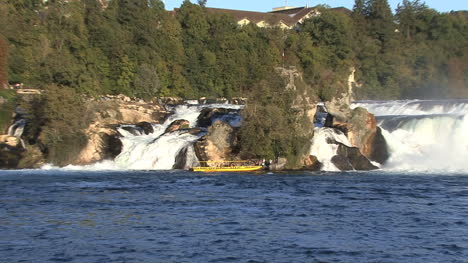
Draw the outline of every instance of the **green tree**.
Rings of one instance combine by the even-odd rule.
[[[4,89],[8,88],[8,63],[7,65],[8,59],[8,47],[6,41],[0,36],[0,89]]]

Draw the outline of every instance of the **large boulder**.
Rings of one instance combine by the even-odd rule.
[[[4,135],[0,135],[0,144],[12,148],[17,148],[22,147],[21,141],[20,138],[14,136]]]
[[[388,148],[385,140],[382,134],[381,130],[378,126],[374,115],[370,113],[365,109],[359,107],[352,110],[345,104],[341,104],[334,102],[336,103],[327,103],[325,104],[329,113],[326,121],[325,126],[335,128],[342,131],[347,137],[351,144],[359,149],[364,156],[373,161],[383,163],[389,158]]]
[[[287,159],[283,157],[279,157],[276,161],[271,163],[268,167],[269,170],[272,171],[281,171],[285,169],[288,161]]]
[[[197,120],[197,126],[200,127],[208,127],[213,124],[211,123],[216,119],[226,115],[231,115],[238,114],[239,110],[235,109],[219,108],[204,108],[201,112]]]
[[[318,161],[317,157],[313,155],[308,155],[303,161],[303,168],[304,170],[313,171],[320,171],[323,165],[320,161]]]
[[[374,170],[379,168],[374,165],[363,155],[361,153],[359,149],[355,147],[349,147],[341,143],[336,143],[339,145],[337,151],[337,155],[332,157],[331,161],[336,167],[342,171],[357,170]]]
[[[20,139],[16,137],[12,136],[4,135],[0,135],[0,169],[14,169],[18,168],[18,165],[22,157],[24,150]]]
[[[213,125],[208,128],[208,133],[195,143],[195,151],[196,155],[200,161],[227,161],[232,160],[235,158],[237,143],[237,135],[236,137],[237,130],[231,126],[227,123],[222,121],[216,121]]]
[[[101,124],[94,123],[87,129],[86,133],[88,140],[87,144],[80,153],[75,163],[73,164],[80,165],[85,165],[90,164],[104,160],[109,159],[113,159],[121,153],[123,146],[120,137],[119,133],[114,129],[110,127],[104,128],[99,125]]]
[[[154,129],[152,125],[148,122],[140,122],[135,125],[135,126],[142,130],[143,133],[147,135],[153,133],[154,131]]]
[[[166,128],[165,133],[167,133],[183,129],[188,129],[190,126],[190,122],[187,120],[180,119],[174,121]]]
[[[194,146],[193,148],[192,144],[181,149],[177,155],[176,154],[175,163],[172,169],[189,169],[196,166],[199,166],[200,164],[196,156],[194,150]]]

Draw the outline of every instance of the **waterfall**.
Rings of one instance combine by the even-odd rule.
[[[319,162],[323,164],[322,170],[327,171],[340,171],[331,161],[332,157],[337,154],[338,145],[333,143],[328,143],[334,141],[342,143],[347,146],[352,147],[346,136],[341,132],[335,129],[331,128],[322,128],[319,127],[315,128],[310,150],[310,154],[316,156]]]
[[[387,162],[382,166],[382,170],[395,171],[434,172],[440,171],[449,172],[464,172],[468,171],[467,155],[468,151],[468,139],[466,135],[468,128],[468,100],[398,100],[394,101],[364,101],[353,103],[352,107],[363,107],[375,114],[380,127],[389,147],[390,156]],[[135,131],[134,126],[130,125],[120,127],[119,131],[122,136],[123,151],[113,160],[85,167],[69,167],[73,169],[119,169],[156,170],[173,169],[174,167],[187,168],[198,164],[193,145],[200,138],[205,134],[203,130],[197,133],[181,130],[169,133],[165,133],[166,128],[175,120],[181,119],[188,120],[191,128],[196,127],[198,118],[204,108],[220,108],[241,109],[243,106],[224,104],[202,105],[196,104],[175,106],[169,109],[174,113],[162,124],[153,124],[153,134],[146,134]],[[316,127],[309,154],[316,156],[323,165],[323,170],[332,171],[338,171],[337,167],[331,162],[331,158],[336,155],[338,144],[329,143],[334,141],[351,146],[345,135],[335,129]],[[236,128],[242,123],[239,114],[230,112],[223,115],[218,115],[212,118],[226,121]],[[10,130],[15,134],[21,131],[19,124]],[[319,127],[322,121],[317,121]]]
[[[431,100],[427,101],[413,100],[411,101],[359,102],[352,105],[366,108],[376,115],[379,125],[382,129],[390,151],[390,158],[382,168],[386,170],[409,171],[436,171],[459,172],[468,171],[467,152],[468,154],[468,139],[466,135],[468,128],[468,100],[443,100],[439,101]]]
[[[173,121],[182,119],[189,121],[189,128],[196,128],[198,118],[203,109],[208,108],[224,108],[240,110],[243,106],[237,105],[213,104],[209,105],[180,105],[169,108],[173,112],[163,124],[153,124],[153,133],[149,134],[145,134],[137,130],[134,125],[123,125],[117,129],[122,136],[121,140],[123,145],[122,152],[112,161],[105,161],[84,167],[72,166],[65,167],[74,170],[78,169],[99,170],[168,170],[174,168],[178,154],[184,151],[184,163],[179,165],[183,168],[187,168],[195,166],[199,164],[194,149],[193,144],[207,132],[202,129],[195,133],[185,130],[181,130],[165,133],[165,131]],[[217,118],[227,121],[233,126],[240,125],[240,118],[238,114],[227,114],[227,116],[221,116]]]
[[[24,119],[18,119],[14,124],[9,127],[8,131],[8,135],[20,138],[23,135],[24,129],[26,125],[26,120]]]

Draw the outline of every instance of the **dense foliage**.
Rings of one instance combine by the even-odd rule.
[[[0,89],[4,89],[8,87],[8,77],[7,72],[8,74],[7,62],[8,48],[7,44],[4,39],[0,36]]]
[[[417,0],[403,0],[394,16],[386,0],[357,0],[352,15],[320,6],[322,15],[309,19],[295,30],[264,29],[253,26],[239,27],[233,18],[226,15],[207,13],[204,7],[207,1],[199,1],[199,6],[186,0],[176,12],[166,12],[161,0],[111,0],[105,8],[102,3],[107,1],[89,0],[72,1],[6,0],[0,3],[0,35],[8,41],[10,48],[9,70],[11,82],[24,82],[27,86],[38,87],[54,84],[71,87],[79,93],[94,95],[109,93],[142,97],[165,96],[180,96],[192,99],[199,96],[226,97],[245,95],[245,91],[270,74],[274,66],[295,66],[303,70],[308,81],[325,100],[333,96],[352,66],[357,66],[359,79],[364,87],[357,92],[360,98],[401,98],[426,96],[453,97],[466,96],[466,75],[467,21],[465,12],[439,13]],[[5,57],[5,48],[0,48],[0,58]]]
[[[278,80],[274,67],[296,68],[302,73],[310,96],[326,101],[347,89],[347,78],[354,66],[360,85],[355,91],[357,98],[383,99],[390,98],[451,98],[468,97],[467,74],[468,23],[466,12],[439,13],[418,0],[403,0],[393,14],[386,0],[356,0],[353,12],[321,6],[319,10],[322,15],[309,18],[293,30],[282,30],[278,28],[259,28],[254,25],[239,27],[232,16],[207,12],[204,0],[194,4],[187,0],[174,12],[165,11],[162,0],[79,0],[73,1],[1,0],[0,8],[0,84],[8,66],[9,82],[22,82],[28,87],[51,89],[33,112],[41,123],[38,127],[44,134],[43,142],[48,142],[48,156],[60,164],[70,158],[57,151],[66,144],[78,144],[74,151],[83,145],[81,130],[87,122],[76,117],[83,111],[78,95],[122,94],[144,98],[159,96],[178,96],[186,98],[243,96],[250,99],[245,112],[245,124],[243,130],[243,152],[265,157],[294,156],[300,152],[307,135],[290,133],[302,125],[300,111],[292,110],[293,98],[301,94],[284,89],[285,82]],[[66,118],[58,114],[65,110]],[[4,45],[1,39],[5,39],[8,47]],[[71,105],[64,110],[62,105]]]
[[[84,130],[88,127],[92,119],[92,113],[89,109],[89,104],[84,102],[83,98],[77,94],[74,89],[66,87],[61,87],[54,85],[50,85],[45,88],[44,94],[41,96],[34,97],[32,101],[27,102],[23,101],[22,106],[27,114],[28,124],[25,135],[28,144],[39,146],[43,152],[47,162],[59,165],[66,165],[72,163],[76,157],[86,144],[87,140]]]

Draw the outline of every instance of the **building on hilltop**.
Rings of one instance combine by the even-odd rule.
[[[234,18],[241,27],[249,24],[254,24],[259,27],[277,27],[283,29],[292,29],[301,24],[307,19],[321,14],[319,10],[318,6],[314,7],[304,6],[306,7],[295,7],[285,6],[283,7],[273,8],[272,12],[257,12],[238,10],[214,8],[205,8],[208,13],[217,14],[226,14],[234,17]],[[332,10],[350,15],[352,11],[343,7],[339,7],[337,8],[330,9]]]
[[[317,8],[311,8],[307,6],[298,8],[292,7],[286,7],[274,8],[272,12],[265,13],[263,12],[256,12],[237,10],[226,9],[210,8],[206,8],[207,12],[214,13],[232,15],[240,26],[244,26],[250,24],[254,24],[259,27],[278,27],[282,29],[292,29],[297,25],[302,23],[306,19],[320,14]]]
[[[258,12],[238,10],[214,8],[204,8],[208,13],[215,14],[224,14],[232,16],[237,21],[238,25],[243,26],[250,24],[253,24],[259,27],[277,27],[283,29],[292,29],[297,25],[303,23],[304,20],[314,16],[321,15],[317,7],[290,7],[286,6],[284,7],[275,8],[270,12]],[[175,14],[178,9],[177,7],[174,11]]]

